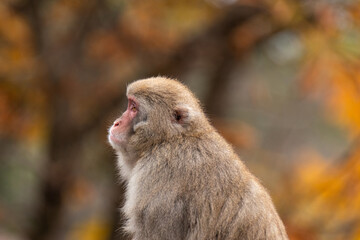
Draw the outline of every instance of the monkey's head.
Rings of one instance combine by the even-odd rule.
[[[159,144],[179,139],[190,136],[197,136],[205,131],[209,126],[208,122],[200,106],[199,102],[189,89],[177,81],[159,77],[135,81],[127,87],[128,106],[126,110],[120,118],[116,119],[114,123],[109,130],[108,138],[110,143],[114,149],[122,153],[135,154],[146,151]]]

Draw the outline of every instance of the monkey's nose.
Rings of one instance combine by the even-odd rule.
[[[116,127],[120,125],[121,121],[122,120],[118,121],[115,121],[114,123],[114,127]]]

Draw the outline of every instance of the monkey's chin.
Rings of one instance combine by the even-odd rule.
[[[109,132],[108,139],[108,140],[110,144],[113,148],[117,150],[121,150],[121,149],[125,142],[125,139],[124,138],[120,136],[116,136],[110,133]]]

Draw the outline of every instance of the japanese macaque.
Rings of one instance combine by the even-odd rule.
[[[273,205],[271,198],[255,177],[251,174],[230,146],[217,132],[207,119],[197,99],[189,89],[177,81],[161,77],[135,81],[127,87],[128,109],[117,119],[109,130],[108,140],[117,153],[120,173],[127,186],[125,203],[122,209],[127,219],[125,230],[136,240],[169,240],[256,239],[288,239],[284,226]]]

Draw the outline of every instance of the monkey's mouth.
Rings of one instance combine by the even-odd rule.
[[[115,145],[119,145],[123,143],[124,143],[124,137],[120,135],[118,135],[112,134],[110,131],[108,138],[110,143],[111,143]]]

